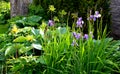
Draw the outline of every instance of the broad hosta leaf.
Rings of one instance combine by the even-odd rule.
[[[32,44],[32,47],[39,50],[42,50],[42,46],[39,44]]]
[[[33,30],[31,30],[34,35],[39,35],[39,30],[34,28],[31,29]]]
[[[32,22],[25,22],[25,25],[35,26],[40,25],[38,23],[34,22],[30,21]]]
[[[8,46],[5,52],[5,56],[15,53],[15,49],[11,46]]]
[[[15,49],[19,49],[25,45],[18,43],[11,46],[15,47],[13,48]]]
[[[17,38],[12,41],[14,42],[25,42],[26,41],[26,37],[22,36],[21,36],[17,37]]]
[[[41,28],[39,32],[42,37],[43,39],[44,37],[44,32]]]
[[[38,23],[42,18],[42,17],[34,15],[33,16],[25,17],[24,16],[21,20],[17,20],[16,23],[20,23],[24,25],[28,25],[33,26],[40,25]]]
[[[67,32],[67,31],[66,27],[60,27],[56,30],[61,34],[63,34]]]
[[[21,47],[23,48],[19,49],[19,53],[26,53],[28,51],[32,49],[32,47]]]
[[[39,22],[42,18],[42,17],[34,15],[29,17],[26,19],[30,22]]]
[[[22,20],[17,20],[16,23],[20,23],[24,24],[24,21]]]

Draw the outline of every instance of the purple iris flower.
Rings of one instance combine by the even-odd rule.
[[[49,26],[53,26],[54,25],[54,21],[53,20],[49,20],[48,23]]]
[[[73,36],[77,39],[79,39],[81,36],[81,34],[79,33],[73,32]]]
[[[90,17],[86,20],[91,20],[96,21],[96,19],[101,17],[101,13],[100,15],[99,11],[95,11],[95,14],[94,15],[90,15]]]
[[[99,18],[101,17],[101,14],[99,14],[99,11],[95,11],[94,17]]]
[[[84,20],[83,22],[82,17],[81,17],[79,18],[78,19],[76,23],[78,25],[75,27],[81,27],[81,29],[84,23]]]
[[[90,17],[86,20],[91,20],[96,21],[96,17],[93,16],[95,15],[90,15]]]
[[[99,11],[95,11],[95,14],[99,14]]]
[[[77,19],[79,20],[77,21],[82,21],[82,17],[81,17]]]
[[[94,16],[93,21],[96,21],[96,17],[95,18]]]
[[[74,46],[78,46],[77,42],[74,40],[73,41],[71,45]]]
[[[89,38],[88,34],[84,34],[84,39],[88,39]]]
[[[93,16],[95,15],[90,15],[90,19],[94,21],[96,21],[96,17]]]
[[[94,15],[90,15],[90,19],[93,19],[94,17]]]

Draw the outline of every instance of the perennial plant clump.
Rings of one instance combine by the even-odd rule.
[[[35,16],[24,18],[21,20],[17,21],[10,29],[7,34],[1,35],[0,36],[0,53],[3,53],[5,59],[2,60],[2,63],[5,62],[0,68],[1,70],[2,68],[1,73],[5,72],[11,74],[105,74],[116,73],[120,73],[120,65],[114,61],[112,57],[114,51],[119,48],[120,43],[119,41],[115,41],[111,38],[107,38],[107,28],[102,28],[102,16],[100,12],[96,10],[94,14],[90,13],[86,15],[88,15],[87,19],[82,18],[75,15],[73,25],[73,27],[69,27],[69,21],[68,19],[66,24],[64,21],[64,16],[70,13],[68,13],[64,10],[62,10],[58,13],[61,15],[57,17],[56,15],[54,16],[56,9],[54,6],[55,5],[51,5],[50,4],[49,9],[51,16],[49,20],[45,20],[39,21],[43,18]],[[18,22],[24,25],[23,28],[19,26]],[[30,20],[32,19],[33,22],[37,24],[37,25],[34,25]],[[95,31],[94,26],[97,26]],[[59,19],[60,17],[62,20],[61,22]],[[33,20],[33,19],[37,18],[39,19]],[[40,24],[39,26],[38,23]]]
[[[99,11],[95,11],[94,15],[91,14],[89,18],[87,19],[90,20],[97,21],[95,20],[101,17],[101,13],[100,15]]]
[[[77,39],[79,39],[81,36],[81,34],[79,33],[73,32],[73,36]]]
[[[14,25],[11,31],[11,33],[17,33],[18,31],[18,29],[16,25]]]

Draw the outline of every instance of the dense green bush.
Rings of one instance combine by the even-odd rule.
[[[47,13],[49,5],[54,5],[55,9],[56,7],[56,12],[58,12],[58,11],[63,9],[68,12],[73,13],[74,13],[78,12],[80,16],[83,15],[81,16],[86,16],[86,13],[91,10],[102,10],[104,21],[103,22],[106,26],[106,24],[110,24],[109,20],[110,22],[110,16],[108,12],[109,12],[109,6],[110,0],[33,0],[35,5],[41,5],[45,11]],[[84,19],[86,19],[85,17]]]
[[[41,5],[37,5],[31,4],[29,6],[29,14],[27,15],[34,15],[32,14],[42,16],[44,18],[46,18],[45,12],[42,6]]]
[[[64,19],[69,18],[69,26],[72,26],[72,22],[73,22],[77,19],[72,17],[74,17],[74,16],[78,17],[79,16],[84,16],[82,17],[85,22],[87,21],[87,17],[88,15],[86,14],[91,14],[95,13],[93,11],[101,10],[101,12],[100,12],[102,15],[103,20],[102,25],[103,23],[103,29],[106,25],[109,26],[108,29],[108,31],[110,31],[110,27],[111,21],[110,23],[111,19],[110,21],[111,15],[110,17],[109,11],[110,9],[109,8],[110,0],[32,0],[35,2],[32,2],[36,5],[40,5],[44,11],[44,15],[41,17],[47,17],[44,19],[48,18],[47,19],[52,19],[53,17],[51,18],[51,14],[48,10],[49,10],[49,5],[54,5],[54,6],[56,9],[54,13],[52,13],[54,16],[58,16],[58,17],[62,22],[66,22],[66,20]],[[65,11],[69,13],[63,17],[60,16],[59,12],[63,10],[65,10]],[[94,27],[96,31],[96,26],[94,26]],[[87,32],[86,29],[85,32]],[[96,36],[96,33],[95,34]]]
[[[9,2],[1,1],[0,4],[0,24],[4,24],[8,22],[7,21],[10,17],[10,3]]]
[[[0,33],[5,33],[7,30],[8,29],[7,20],[10,19],[10,3],[8,2],[2,1],[0,0]],[[4,26],[3,27],[3,25],[4,25]]]

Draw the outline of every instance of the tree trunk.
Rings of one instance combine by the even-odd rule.
[[[11,10],[11,17],[20,16],[24,16],[28,14],[28,6],[30,2],[30,0],[10,0]]]
[[[10,0],[10,4],[11,10],[10,8],[11,12],[10,10],[11,17],[15,17],[16,16],[18,11],[16,10],[18,9],[17,6],[18,0]]]
[[[113,38],[114,36],[114,39],[120,39],[120,0],[111,0],[111,6],[110,4],[111,9],[112,19],[112,26],[111,24],[112,34],[111,32]]]

